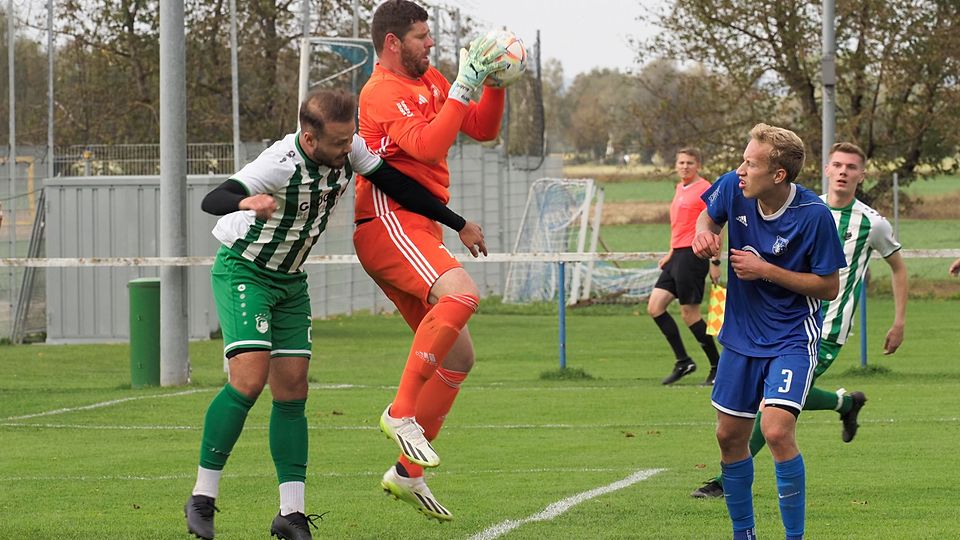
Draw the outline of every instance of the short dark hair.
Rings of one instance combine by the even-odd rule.
[[[693,156],[698,164],[702,164],[702,154],[699,148],[689,146],[680,148],[676,153],[677,155],[682,154]]]
[[[312,132],[315,136],[323,134],[326,122],[343,122],[355,120],[357,106],[355,96],[342,89],[316,89],[308,93],[301,105],[299,111],[300,130]]]
[[[387,33],[392,33],[402,40],[413,24],[417,22],[426,22],[429,16],[427,11],[419,5],[408,0],[388,0],[375,9],[371,26],[371,36],[375,49],[378,54],[382,52]]]
[[[862,165],[866,167],[867,158],[865,152],[856,144],[849,142],[837,142],[831,146],[828,156],[838,152],[858,155],[860,157]]]

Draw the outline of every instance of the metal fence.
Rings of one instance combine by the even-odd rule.
[[[103,168],[91,176],[62,176],[49,180],[42,178],[47,167],[41,152],[18,162],[15,186],[9,187],[9,176],[0,174],[0,200],[8,212],[0,230],[0,257],[26,257],[32,252],[41,257],[119,257],[159,255],[159,178],[155,175],[120,175],[114,173],[134,167],[151,167],[159,153],[139,145],[128,145],[115,149],[106,149],[83,160],[92,164],[96,155],[124,165],[118,169]],[[57,342],[112,341],[126,339],[128,309],[125,284],[132,278],[156,275],[156,268],[88,268],[32,269],[0,267],[0,339],[10,339],[18,313],[27,308],[21,335]],[[450,207],[484,226],[489,250],[497,252],[509,251],[521,218],[528,187],[537,177],[561,175],[560,159],[507,158],[500,148],[488,148],[475,144],[456,144],[448,157],[452,183]],[[363,310],[382,311],[394,308],[357,265],[308,267],[313,315],[323,317]],[[220,154],[216,161],[230,164],[225,173],[211,174],[211,169],[189,177],[187,217],[191,255],[212,255],[217,245],[210,233],[214,218],[199,211],[199,198],[232,172],[232,155]],[[209,289],[209,268],[190,269],[190,335],[195,338],[207,337],[218,326]],[[352,190],[347,191],[313,254],[352,254]],[[485,294],[500,294],[505,273],[504,264],[465,263]],[[41,188],[45,184],[47,195],[45,229],[41,236],[34,232]],[[452,252],[466,252],[453,237],[447,239]],[[226,148],[232,152],[232,145],[192,145],[202,149]],[[254,157],[263,146],[255,143],[244,146]],[[7,192],[17,195],[2,201]],[[59,163],[76,163],[67,158]],[[25,287],[32,277],[33,287]],[[526,170],[540,164],[539,170]]]
[[[160,174],[160,147],[156,144],[123,144],[119,145],[76,145],[57,147],[54,154],[55,174],[59,176],[74,177],[107,176],[150,176]],[[228,175],[234,172],[234,152],[233,145],[229,143],[187,143],[187,175]],[[248,143],[242,146],[240,163],[245,163],[254,157],[266,144]]]

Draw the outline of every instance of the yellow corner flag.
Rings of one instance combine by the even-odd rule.
[[[706,334],[714,336],[718,335],[723,324],[726,293],[726,287],[714,283],[711,287],[706,324],[707,326]]]

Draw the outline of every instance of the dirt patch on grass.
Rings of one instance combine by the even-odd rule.
[[[651,202],[629,201],[627,202],[605,202],[602,220],[602,225],[648,224],[653,223],[669,223],[669,202]],[[907,219],[934,220],[960,220],[960,192],[946,195],[933,197],[916,198],[905,202],[901,209],[901,217]],[[874,205],[881,214],[891,219],[893,214],[890,203]]]
[[[903,217],[912,219],[947,220],[960,219],[960,193],[952,193],[947,195],[932,197],[928,197],[912,199],[910,204],[903,213]],[[885,215],[892,216],[892,210]]]
[[[669,211],[670,203],[664,202],[611,202],[603,205],[602,225],[615,225],[661,223],[669,223]]]

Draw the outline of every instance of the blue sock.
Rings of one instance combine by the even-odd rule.
[[[775,463],[775,469],[781,515],[785,530],[787,540],[797,540],[802,539],[804,532],[805,508],[805,469],[802,456],[798,454],[795,458],[782,462]]]
[[[754,530],[755,524],[752,501],[752,485],[754,477],[753,457],[748,458],[731,464],[721,463],[724,497],[733,526],[734,538],[750,538],[755,535]],[[738,533],[743,534],[750,534],[753,536],[737,536]]]

